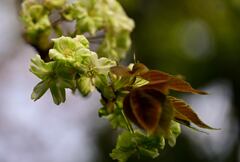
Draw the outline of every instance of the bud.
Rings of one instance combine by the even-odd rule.
[[[95,89],[95,88],[92,83],[91,78],[85,76],[81,76],[80,79],[77,80],[77,87],[80,92],[83,96],[86,96]]]

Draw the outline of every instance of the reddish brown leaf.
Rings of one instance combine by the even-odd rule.
[[[211,129],[216,129],[209,126],[203,122],[202,122],[198,116],[185,101],[178,99],[177,99],[173,97],[169,97],[169,101],[171,102],[174,109],[176,113],[175,114],[175,118],[182,120],[182,121],[191,122],[202,128]]]
[[[133,74],[138,75],[143,74],[149,71],[149,70],[144,64],[140,63],[135,63],[137,64],[134,64],[132,71]]]
[[[148,84],[141,87],[143,89],[153,89],[162,93],[165,95],[167,95],[169,92],[169,87],[166,85],[169,83],[157,83],[153,84]]]
[[[132,76],[132,74],[131,70],[126,67],[122,66],[115,66],[110,69],[112,73],[117,75],[118,76],[123,76],[128,77]]]
[[[151,96],[155,99],[159,101],[162,105],[165,103],[166,99],[166,95],[161,92],[162,91],[157,90],[154,88],[149,88],[151,87],[145,88],[139,87],[141,88],[137,88],[139,89],[144,93],[145,93]]]
[[[187,82],[181,79],[176,77],[173,77],[168,81],[168,85],[169,89],[170,89],[181,92],[186,92],[198,94],[206,94],[208,93],[198,90],[197,90],[191,87],[191,85]]]
[[[150,84],[152,84],[165,83],[171,79],[171,76],[168,74],[167,73],[155,70],[151,70],[147,72],[140,75],[142,78],[150,82]]]
[[[178,119],[180,118],[174,118],[175,121],[187,127],[199,132],[203,133],[208,134],[208,133],[201,130],[197,128],[193,127],[189,121]]]
[[[158,90],[160,89],[151,88],[147,87],[149,88],[139,88],[144,93],[149,95],[155,99],[159,102],[160,102],[161,108],[161,112],[159,121],[158,126],[158,131],[162,131],[161,132],[166,138],[169,134],[169,132],[171,121],[172,120],[174,119],[174,114],[173,109],[171,105],[166,98],[166,95],[160,91]]]
[[[191,87],[191,85],[187,82],[178,77],[173,76],[169,74],[159,71],[154,70],[150,70],[150,71],[140,75],[143,79],[147,80],[151,83],[147,84],[152,86],[150,87],[154,87],[158,89],[164,93],[167,94],[169,89],[175,90],[176,91],[193,93],[200,94],[206,94],[208,93],[198,90],[197,90]]]
[[[136,118],[134,114],[133,115],[133,111],[130,103],[130,94],[128,94],[125,98],[123,104],[123,109],[124,113],[129,120],[130,118],[130,122],[131,121],[136,125],[141,128],[144,128],[139,123]]]
[[[158,100],[154,98],[143,90],[141,89],[136,89],[130,92],[130,103],[132,110],[133,113],[136,119],[140,126],[149,132],[152,133],[155,131],[158,126],[162,109],[161,104]]]

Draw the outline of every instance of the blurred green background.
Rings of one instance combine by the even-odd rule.
[[[203,134],[183,127],[182,133],[179,137],[174,148],[167,147],[161,152],[159,157],[153,160],[146,158],[133,157],[129,162],[240,162],[240,144],[239,140],[240,134],[240,52],[240,0],[119,0],[123,5],[128,15],[135,20],[136,27],[132,35],[133,45],[128,55],[127,62],[132,62],[134,53],[137,59],[151,68],[161,70],[173,74],[181,74],[195,87],[209,92],[209,96],[189,95],[185,94],[180,96],[189,102],[202,119],[213,127],[221,128],[221,131],[208,131],[209,135]],[[18,15],[20,1],[12,0],[0,0],[0,29],[1,33],[0,42],[0,90],[0,162],[112,162],[109,154],[115,145],[117,135],[117,131],[113,130],[105,119],[98,119],[97,110],[101,105],[97,102],[100,96],[96,93],[89,98],[82,98],[69,92],[67,102],[60,106],[54,105],[49,93],[37,102],[33,103],[29,98],[33,87],[39,80],[28,71],[30,59],[36,52],[21,39],[22,27]]]

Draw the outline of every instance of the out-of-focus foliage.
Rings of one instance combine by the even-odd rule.
[[[134,23],[125,13],[118,1],[114,0],[82,0],[71,3],[65,0],[45,0],[41,1],[35,0],[24,0],[22,4],[21,17],[23,21],[25,29],[24,34],[26,41],[33,45],[37,49],[44,60],[47,60],[46,56],[43,56],[42,51],[48,50],[53,46],[49,40],[53,35],[62,36],[65,29],[61,26],[63,22],[70,22],[75,23],[75,31],[68,31],[67,36],[73,36],[87,33],[93,37],[97,39],[102,38],[103,40],[97,49],[99,56],[103,57],[107,57],[115,60],[119,60],[124,58],[131,44],[130,34],[134,27]],[[98,32],[102,32],[101,31],[105,34],[99,38]]]

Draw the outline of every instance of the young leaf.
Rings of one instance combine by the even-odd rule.
[[[147,80],[151,83],[148,84],[164,83],[165,83],[171,79],[171,76],[168,74],[167,73],[155,70],[151,70],[147,72],[140,75],[143,79]]]
[[[40,82],[35,86],[31,95],[31,99],[35,101],[42,97],[44,94],[48,89],[50,85],[50,84],[49,80],[44,80],[46,81],[42,81]]]
[[[119,160],[119,162],[126,162],[129,157],[133,155],[144,156],[155,158],[158,156],[159,156],[159,149],[163,149],[165,145],[165,141],[163,137],[161,136],[147,136],[139,132],[131,133],[127,131],[124,131],[118,138],[116,148],[114,149],[110,155],[113,159]]]
[[[187,82],[178,77],[173,76],[169,74],[159,71],[153,70],[151,70],[147,72],[140,75],[143,79],[148,80],[149,82],[148,86],[154,87],[164,93],[167,94],[169,89],[181,92],[185,92],[199,94],[206,94],[208,93],[198,90],[197,90],[191,87],[191,85]]]
[[[122,109],[118,108],[115,108],[114,112],[107,116],[106,118],[110,121],[112,128],[113,128],[115,129],[119,127],[120,128],[127,128],[127,126],[124,118],[122,113]]]
[[[131,157],[136,151],[136,150],[130,148],[128,149],[120,149],[114,148],[116,149],[113,149],[111,154],[110,155],[113,160],[118,160],[118,162],[126,162],[130,156]]]
[[[117,140],[116,148],[114,149],[110,155],[114,160],[118,160],[120,162],[126,162],[128,158],[134,154],[137,150],[136,149],[136,143],[134,141],[134,135],[127,131],[126,131],[119,135],[119,136]]]
[[[133,113],[138,122],[141,126],[143,128],[149,132],[152,133],[155,131],[158,126],[162,109],[161,103],[156,99],[152,97],[149,93],[152,93],[147,91],[146,91],[143,89],[136,89],[130,92],[130,102],[132,110]]]
[[[140,63],[137,63],[133,65],[132,70],[129,69],[129,68],[122,66],[118,66],[120,65],[112,67],[111,70],[112,73],[117,75],[118,76],[128,77],[135,76],[142,74],[143,74],[149,71],[149,70],[145,65]]]
[[[128,94],[125,98],[123,103],[123,107],[124,113],[127,117],[129,119],[135,124],[139,127],[142,128],[144,128],[139,123],[137,119],[133,113],[133,112],[130,101],[130,94]]]
[[[135,63],[137,64],[134,64],[132,71],[133,74],[138,75],[143,74],[149,71],[149,70],[144,64],[140,63]]]
[[[57,105],[61,104],[59,103],[64,103],[66,99],[66,93],[64,88],[59,87],[55,84],[52,84],[50,88],[54,103]]]
[[[143,147],[149,150],[162,149],[165,147],[165,140],[163,136],[155,134],[150,136],[149,135],[145,135],[137,131],[135,133],[135,139],[138,145],[139,146]]]
[[[34,74],[39,78],[43,80],[45,80],[53,73],[53,69],[55,65],[55,62],[54,61],[46,63],[43,61],[39,55],[35,55],[35,57],[31,59],[30,71]]]
[[[172,105],[176,113],[175,112],[175,117],[176,119],[180,119],[182,121],[191,122],[202,128],[209,129],[216,129],[209,126],[203,122],[202,122],[198,116],[185,101],[172,97],[168,97],[168,98]]]
[[[143,147],[139,147],[140,154],[141,154],[148,157],[152,157],[153,159],[159,156],[159,153],[157,148],[149,149],[147,149]]]
[[[118,76],[131,77],[132,75],[132,74],[131,70],[126,67],[122,66],[115,66],[110,69],[110,70],[112,73],[117,75]]]
[[[199,94],[206,95],[207,93],[203,91],[197,90],[191,87],[191,85],[187,82],[179,78],[175,77],[174,77],[170,79],[167,86],[170,88],[168,89],[170,89],[181,92],[186,92],[190,93]]]

